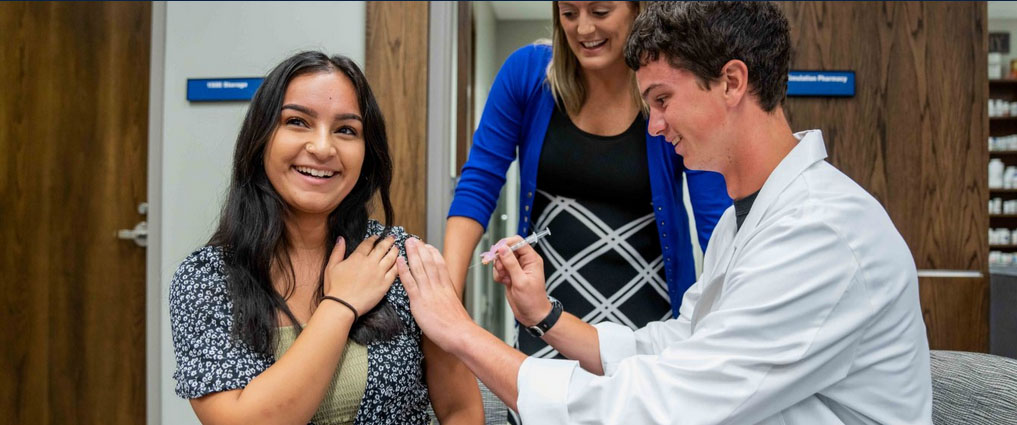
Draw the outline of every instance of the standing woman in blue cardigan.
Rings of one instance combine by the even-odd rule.
[[[453,280],[461,292],[472,254],[494,209],[510,163],[518,157],[520,164],[519,234],[523,236],[550,227],[551,235],[535,247],[543,259],[549,293],[587,323],[610,321],[638,329],[649,322],[677,316],[683,293],[697,280],[692,240],[696,237],[703,251],[720,216],[731,203],[721,174],[688,170],[663,137],[648,136],[645,106],[638,91],[634,74],[624,63],[623,46],[641,6],[638,2],[597,2],[553,1],[553,45],[528,45],[514,52],[504,63],[493,84],[448,215],[444,251]],[[535,324],[521,323],[517,347],[526,354],[542,357],[558,356],[553,349],[525,328]],[[683,198],[683,180],[687,185],[696,226],[691,230]]]

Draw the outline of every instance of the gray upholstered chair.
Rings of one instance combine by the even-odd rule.
[[[482,383],[478,379],[478,383],[482,397],[485,419],[485,425],[505,425],[507,422],[507,406]],[[428,412],[431,418],[431,424],[438,424],[433,412],[429,406]]]
[[[940,425],[1017,424],[1017,360],[988,354],[967,352],[933,350],[931,354],[931,366],[933,393],[933,424]]]
[[[503,425],[507,423],[507,416],[508,412],[507,407],[501,400],[482,383],[478,381],[483,401],[485,416],[485,425]]]

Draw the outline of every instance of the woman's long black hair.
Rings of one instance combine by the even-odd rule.
[[[277,311],[282,311],[299,330],[300,325],[286,304],[286,299],[294,290],[295,276],[287,248],[286,228],[284,223],[287,207],[268,179],[264,165],[265,149],[277,126],[286,89],[295,77],[315,73],[341,72],[352,81],[362,115],[365,153],[360,177],[351,191],[328,217],[328,229],[315,302],[320,302],[323,291],[325,261],[329,257],[338,237],[345,238],[347,256],[364,240],[368,225],[369,207],[374,193],[379,193],[385,217],[385,234],[390,233],[393,216],[390,195],[392,169],[383,117],[365,77],[357,65],[349,58],[339,55],[330,57],[320,52],[301,52],[283,61],[271,71],[253,97],[236,142],[231,183],[217,228],[208,244],[222,248],[230,296],[233,304],[233,334],[257,352],[271,354],[276,340]],[[361,344],[392,338],[403,329],[403,325],[390,304],[383,298],[377,306],[358,320],[351,329],[351,339]],[[286,289],[281,295],[274,287],[270,277],[274,265],[289,273]]]

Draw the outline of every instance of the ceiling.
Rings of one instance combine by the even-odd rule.
[[[987,14],[989,19],[1017,19],[1017,1],[989,1],[987,4]]]
[[[551,1],[490,1],[489,4],[491,5],[497,20],[545,20],[550,18],[551,12]],[[1017,1],[989,1],[987,4],[987,14],[989,19],[1017,19]]]
[[[551,18],[551,1],[489,1],[492,7],[497,20],[546,20]]]
[[[497,20],[544,20],[550,18],[551,10],[551,1],[489,1],[492,7]],[[988,19],[1017,19],[1017,1],[989,1],[987,3]]]

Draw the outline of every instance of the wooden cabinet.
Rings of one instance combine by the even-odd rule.
[[[856,96],[849,98],[789,98],[785,106],[793,130],[823,129],[830,161],[874,195],[882,203],[912,251],[918,269],[930,270],[962,270],[982,274],[980,278],[964,279],[922,278],[921,283],[922,301],[932,349],[954,348],[975,351],[987,351],[986,283],[988,278],[988,189],[987,185],[988,147],[987,15],[985,2],[787,2],[782,4],[791,22],[795,58],[792,69],[819,70],[851,70],[856,72]]]
[[[922,310],[926,325],[930,348],[936,349],[983,352],[987,351],[989,335],[988,320],[989,301],[988,276],[981,278],[931,278],[923,277],[919,279]]]

